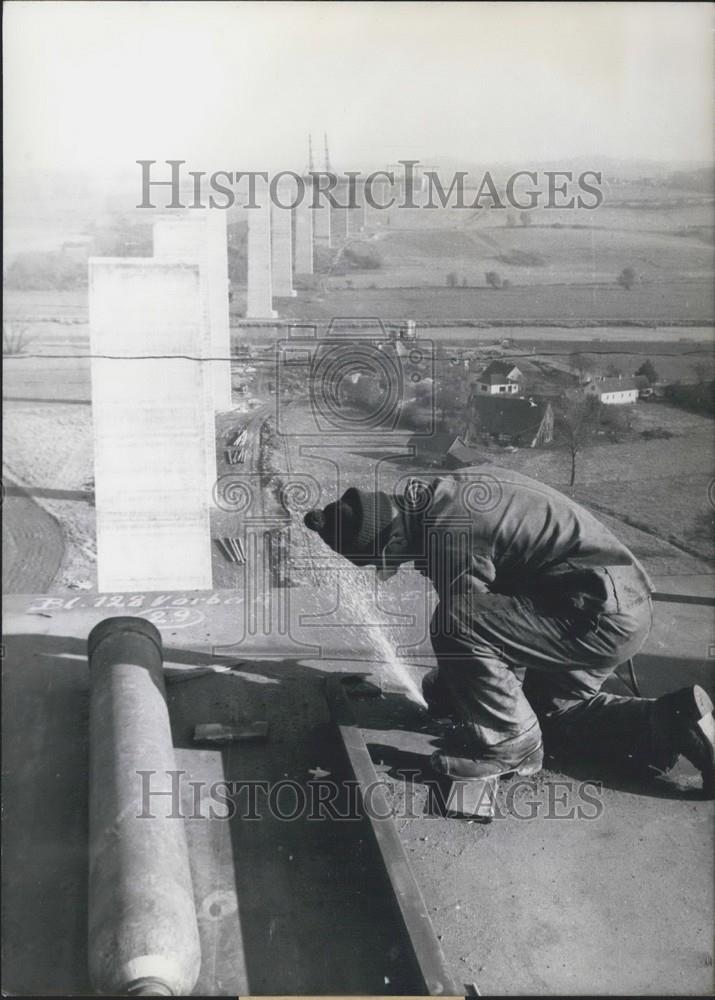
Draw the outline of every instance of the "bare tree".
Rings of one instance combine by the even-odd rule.
[[[649,384],[652,385],[658,381],[658,374],[653,364],[650,359],[646,359],[634,373],[637,376],[643,376],[648,379]]]
[[[587,355],[577,351],[573,351],[569,356],[569,364],[572,370],[576,372],[582,381],[589,368],[590,360]]]
[[[620,286],[628,290],[632,288],[636,281],[636,274],[633,268],[627,265],[620,273],[617,280]]]
[[[634,425],[634,407],[618,405],[607,405],[602,408],[600,415],[600,422],[608,435],[609,439],[615,442],[622,441],[631,435]]]
[[[490,271],[485,273],[485,280],[487,284],[494,289],[498,289],[502,287],[502,280],[500,275],[495,271]]]
[[[23,354],[33,339],[29,334],[29,327],[25,324],[10,322],[3,322],[3,355],[9,356]]]
[[[558,408],[555,424],[558,439],[565,445],[569,452],[571,462],[569,487],[573,487],[576,479],[577,463],[577,455],[592,442],[596,434],[599,420],[600,408],[600,403],[594,396],[578,400],[563,399]]]
[[[710,372],[708,365],[701,361],[695,363],[690,367],[696,379],[698,385],[703,385],[708,379]]]

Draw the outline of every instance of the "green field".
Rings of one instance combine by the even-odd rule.
[[[611,514],[619,524],[619,535],[638,529],[637,554],[650,563],[653,573],[690,572],[687,554],[680,570],[667,570],[668,551],[662,545],[669,543],[682,551],[712,561],[715,557],[713,530],[715,519],[709,488],[715,474],[715,450],[713,446],[713,422],[710,418],[686,413],[663,403],[637,403],[634,409],[634,431],[631,439],[618,443],[602,443],[586,449],[578,457],[574,497],[597,512]],[[524,449],[511,453],[501,450],[496,461],[568,492],[569,464],[567,453],[555,448],[543,450]],[[666,429],[673,435],[669,440],[643,440],[639,432],[654,427]]]
[[[572,283],[613,284],[624,267],[631,266],[645,285],[664,278],[675,281],[690,278],[706,279],[712,275],[712,248],[696,238],[677,235],[672,232],[630,229],[622,226],[577,228],[570,223],[558,229],[551,224],[514,227],[476,224],[465,228],[425,230],[385,230],[374,233],[368,242],[383,257],[383,266],[379,271],[350,276],[353,284],[362,287],[375,283],[379,286],[423,284],[445,285],[447,273],[455,272],[459,280],[466,279],[468,285],[485,285],[485,271],[495,269],[515,285],[567,284]]]
[[[506,211],[414,210],[369,213],[366,230],[353,238],[382,259],[379,269],[346,272],[336,246],[332,274],[317,276],[296,299],[277,301],[279,315],[301,319],[368,315],[426,320],[597,322],[712,323],[715,312],[713,249],[713,199],[708,196],[628,183],[610,188],[602,206],[594,211],[536,210],[529,225],[515,224]],[[623,268],[632,268],[636,280],[630,291],[617,283]],[[495,271],[509,288],[489,288],[484,275]],[[240,289],[233,303],[236,316],[244,309]]]
[[[348,289],[336,287],[337,278],[325,295],[310,293],[293,299],[276,300],[280,316],[305,320],[338,317],[378,316],[386,320],[414,319],[434,321],[445,320],[490,321],[527,323],[531,321],[546,322],[634,322],[661,324],[684,322],[711,326],[715,312],[715,303],[712,279],[682,279],[644,283],[628,292],[615,284],[587,284],[520,286],[497,290],[485,287],[449,288],[438,286]],[[240,299],[232,304],[234,315],[241,315],[243,308]]]

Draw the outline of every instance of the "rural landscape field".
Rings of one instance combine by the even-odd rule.
[[[297,297],[278,301],[278,324],[252,324],[245,319],[245,210],[228,214],[235,412],[219,417],[222,432],[249,422],[256,462],[262,460],[261,428],[275,425],[276,346],[292,325],[315,324],[324,333],[335,316],[359,335],[374,321],[382,324],[380,336],[392,337],[408,319],[416,321],[417,339],[429,350],[434,379],[430,405],[435,408],[435,446],[414,454],[414,467],[439,468],[445,457],[438,444],[452,437],[474,446],[474,455],[516,469],[566,490],[604,517],[657,576],[709,573],[713,556],[713,295],[713,203],[707,171],[673,174],[662,168],[648,177],[608,176],[604,203],[595,211],[537,210],[519,215],[487,208],[474,212],[457,209],[368,211],[363,231],[322,252],[314,275],[297,281]],[[4,380],[5,588],[11,591],[87,589],[96,585],[86,268],[90,254],[151,254],[151,217],[106,198],[101,213],[90,216],[91,200],[82,189],[41,202],[30,217],[8,218],[5,270]],[[522,376],[518,395],[548,398],[558,408],[568,391],[590,379],[629,379],[648,362],[653,390],[628,406],[606,407],[578,447],[573,484],[570,453],[563,431],[541,447],[522,447],[476,432],[469,397],[478,374],[496,359],[516,365]],[[372,475],[373,464],[363,456],[345,454],[344,481]],[[290,386],[293,412],[309,407],[308,386]],[[276,474],[286,459],[285,442],[278,438],[269,461]],[[403,456],[410,453],[408,419],[401,425]],[[232,573],[217,562],[219,578]],[[85,215],[72,212],[81,201]]]

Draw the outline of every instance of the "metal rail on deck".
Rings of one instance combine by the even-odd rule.
[[[391,813],[391,808],[383,787],[379,780],[361,731],[356,722],[340,674],[327,678],[326,695],[332,717],[338,728],[344,749],[364,799],[365,789],[370,787],[371,808],[367,810],[372,830],[394,893],[399,910],[428,994],[439,996],[464,996],[464,988],[458,989],[449,971],[443,951],[434,931],[423,896],[413,873]]]
[[[715,607],[715,597],[711,597],[692,595],[661,593],[654,593],[651,595],[653,601],[668,603],[676,603]]]
[[[652,602],[673,603],[711,607],[715,607],[715,598],[705,596],[662,593],[654,592],[651,596]],[[626,681],[624,677],[616,671],[616,674],[626,687],[637,697],[643,697],[637,679],[633,656],[625,662],[629,672],[630,681]]]

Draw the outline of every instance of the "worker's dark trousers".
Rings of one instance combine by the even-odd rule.
[[[571,615],[560,617],[546,612],[529,599],[471,592],[440,603],[431,622],[431,638],[438,665],[433,694],[451,709],[449,714],[472,731],[476,745],[489,746],[532,732],[537,737],[540,723],[548,747],[619,756],[642,752],[648,740],[652,700],[601,693],[600,689],[608,676],[642,647],[652,625],[652,605],[649,595],[627,609],[590,617]]]

